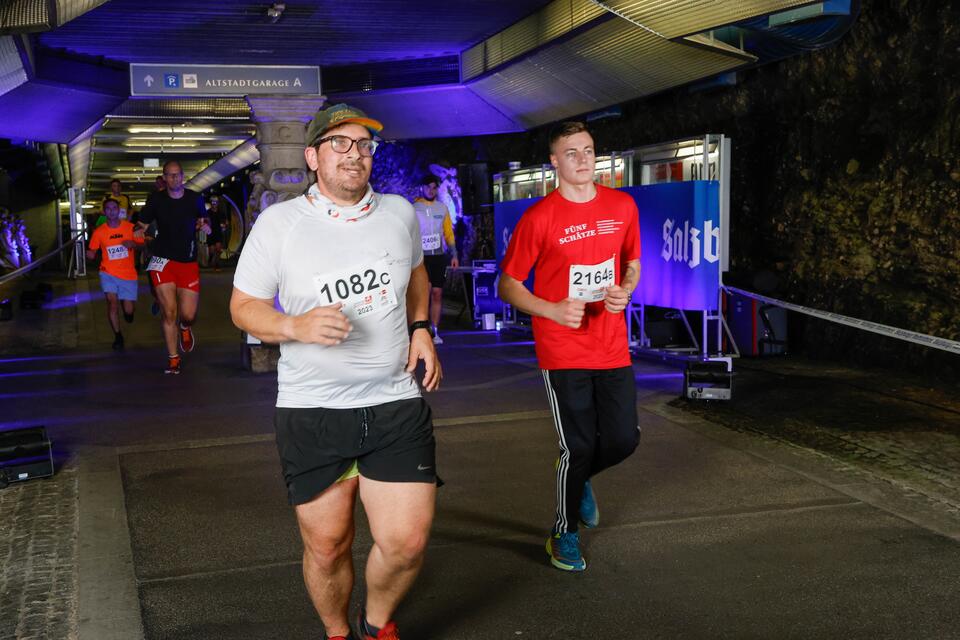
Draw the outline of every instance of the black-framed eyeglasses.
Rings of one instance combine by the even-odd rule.
[[[366,157],[372,157],[375,153],[378,146],[378,142],[372,139],[365,138],[359,139],[353,139],[349,137],[341,135],[328,136],[317,140],[314,146],[319,146],[323,143],[329,141],[332,149],[336,152],[341,154],[345,154],[349,152],[355,143],[356,144],[359,155]]]

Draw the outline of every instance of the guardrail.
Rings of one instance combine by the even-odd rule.
[[[824,320],[871,332],[888,337],[902,340],[953,353],[960,354],[960,342],[859,319],[830,312],[823,311],[749,292],[735,287],[724,285],[724,289],[753,299]]]
[[[29,272],[55,257],[66,249],[72,249],[75,243],[83,237],[79,234],[72,237],[60,247],[42,257],[32,261],[28,264],[4,275],[0,276],[0,285],[1,285]]]

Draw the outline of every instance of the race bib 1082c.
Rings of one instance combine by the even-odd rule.
[[[321,305],[343,304],[342,312],[353,320],[397,306],[397,297],[386,259],[382,258],[371,265],[359,265],[335,272],[315,275],[314,282]]]

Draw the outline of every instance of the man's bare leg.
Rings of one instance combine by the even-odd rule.
[[[328,636],[349,636],[348,607],[354,581],[352,550],[355,529],[353,516],[358,484],[357,477],[337,482],[311,501],[296,507],[296,513],[304,545],[303,564],[304,581],[313,604],[320,617]]]
[[[435,511],[436,484],[430,483],[396,483],[376,481],[360,476],[360,497],[367,515],[374,543],[369,555],[366,568],[367,596],[365,608],[368,623],[381,628],[390,621],[403,596],[408,592],[421,568]]]
[[[169,356],[174,356],[178,354],[178,322],[177,289],[175,283],[170,282],[156,285],[155,289],[156,297],[161,309],[162,332]]]
[[[199,292],[193,291],[189,289],[177,288],[178,321],[185,326],[190,326],[195,322],[198,310],[199,302]]]
[[[441,319],[442,309],[442,288],[431,287],[429,307],[429,312],[430,320],[435,329],[437,328]]]
[[[106,293],[105,295],[107,303],[107,315],[109,323],[114,333],[120,332],[119,315],[119,303],[117,294],[113,293]]]

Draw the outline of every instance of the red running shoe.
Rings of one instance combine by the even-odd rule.
[[[178,375],[181,371],[181,356],[168,356],[168,363],[164,373],[169,374]]]
[[[195,340],[190,326],[184,327],[181,323],[179,326],[179,344],[180,348],[183,353],[188,353],[192,352],[195,346]]]
[[[365,615],[362,611],[358,616],[357,631],[358,637],[362,640],[400,640],[397,625],[392,621],[388,622],[374,637],[365,633]]]

